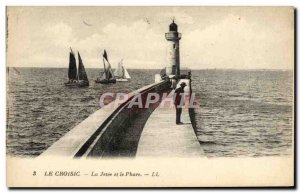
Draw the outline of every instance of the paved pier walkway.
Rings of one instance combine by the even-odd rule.
[[[204,153],[198,141],[192,126],[189,114],[188,108],[183,108],[181,117],[182,125],[176,125],[175,121],[176,117],[176,112],[175,108],[162,108],[158,107],[151,115],[147,121],[140,138],[137,151],[136,157],[204,157]],[[183,81],[186,82],[185,92],[188,93],[190,92],[189,83],[189,79],[182,79],[177,86]],[[172,97],[175,91],[172,91],[165,100],[169,100],[168,98]]]
[[[77,156],[81,149],[91,140],[91,144],[93,144],[94,137],[99,137],[97,136],[103,135],[104,131],[113,121],[116,117],[111,118],[115,111],[115,116],[119,113],[120,114],[119,106],[123,108],[123,104],[116,106],[113,102],[108,104],[105,108],[101,108],[92,114],[87,118],[77,125],[57,141],[53,144],[45,151],[39,156],[42,157],[51,156],[49,157],[58,156],[73,157]],[[129,98],[146,91],[152,88],[156,88],[165,85],[164,81],[159,82],[151,84],[143,87],[128,94]],[[118,121],[125,119],[124,116],[118,115]],[[113,136],[112,128],[108,129]],[[91,145],[87,145],[87,148],[91,147]],[[123,103],[127,105],[127,102]],[[116,126],[115,129],[119,129]]]

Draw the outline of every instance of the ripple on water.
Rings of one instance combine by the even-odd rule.
[[[102,94],[106,92],[123,92],[127,93],[148,84],[154,83],[154,75],[160,70],[128,70],[132,77],[132,81],[120,84],[108,85],[95,84],[94,81],[99,74],[100,69],[87,69],[87,73],[90,81],[90,86],[87,88],[73,88],[65,87],[63,83],[67,80],[67,69],[52,69],[30,68],[19,68],[20,74],[16,74],[12,73],[8,74],[8,86],[7,133],[7,153],[19,156],[36,156],[40,154],[67,132],[95,111],[99,109],[99,99]]]
[[[205,152],[208,157],[248,157],[288,155],[292,154],[293,132],[293,71],[258,71],[202,70],[193,72],[193,73],[193,90],[196,94],[199,108],[195,109],[196,134]],[[19,75],[9,74],[8,78],[7,141],[7,153],[20,156],[37,156],[67,132],[99,108],[99,97],[106,92],[118,92],[127,93],[154,82],[154,74],[160,72],[157,70],[130,70],[133,79],[129,82],[111,85],[94,84],[93,80],[98,76],[99,70],[87,69],[91,85],[87,88],[67,88],[62,83],[66,81],[67,69],[38,69],[22,68]]]
[[[200,102],[199,107],[195,110],[196,116],[196,132],[205,152],[207,156],[211,157],[222,156],[228,157],[245,156],[270,156],[287,155],[291,154],[293,126],[292,116],[293,112],[293,72],[289,71],[244,71],[216,70],[218,71],[202,70],[204,71],[193,72],[193,82],[194,89]]]

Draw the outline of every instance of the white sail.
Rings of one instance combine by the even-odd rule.
[[[126,68],[123,66],[124,76],[124,78],[129,79],[131,79],[131,77],[128,72]]]
[[[123,72],[124,74],[122,66],[122,62],[119,62],[118,67],[115,69],[114,74],[115,77],[123,77]]]
[[[115,77],[118,77],[118,73],[117,70],[119,69],[115,69],[114,73],[113,73]]]
[[[122,59],[119,63],[117,68],[114,72],[115,77],[119,78],[120,79],[131,79],[131,77],[128,72],[126,68],[125,68],[123,64],[123,60]]]
[[[107,79],[106,74],[107,73],[103,72],[102,77],[102,79]]]

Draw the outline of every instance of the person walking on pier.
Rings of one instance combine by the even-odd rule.
[[[184,99],[184,88],[186,85],[185,81],[184,83],[183,81],[180,85],[180,87],[176,89],[174,94],[175,94],[174,104],[176,109],[176,124],[182,124],[181,119],[182,107],[184,103],[183,101]]]

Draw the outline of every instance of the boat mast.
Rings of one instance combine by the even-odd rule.
[[[69,80],[76,80],[77,78],[77,74],[76,59],[72,49],[71,48],[70,46],[70,52],[69,63],[68,76]]]
[[[115,77],[114,76],[114,75],[112,71],[110,62],[107,60],[108,63],[110,67],[109,71],[111,75],[110,79]]]
[[[122,58],[120,62],[119,63],[120,68],[121,66],[120,70],[121,68],[121,77],[124,78],[124,69],[123,64],[123,60]]]
[[[105,78],[107,78],[107,72],[104,58],[103,56],[103,62],[104,68]]]
[[[77,79],[79,83],[79,51],[78,54],[78,64],[77,75]]]
[[[85,69],[82,59],[79,52],[78,53],[79,66],[78,71],[79,69],[79,73],[78,77],[79,75],[79,80],[89,81],[88,80],[87,75]]]
[[[105,58],[107,62],[108,62],[106,50],[104,48],[104,52],[102,56],[103,56],[103,63],[104,67],[105,79],[108,79],[108,74],[105,63]]]
[[[123,64],[122,67],[122,78],[125,78],[125,72]]]

